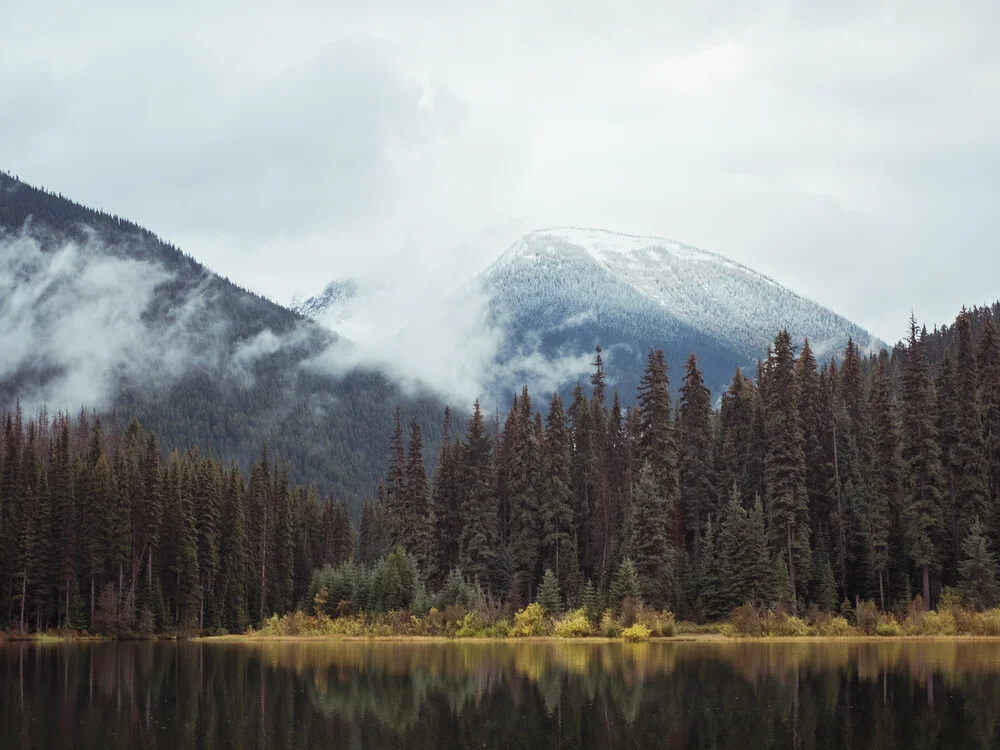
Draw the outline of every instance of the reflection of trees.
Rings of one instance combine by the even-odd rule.
[[[416,643],[326,642],[220,644],[109,644],[0,647],[0,747],[104,748],[147,747],[151,748],[458,747],[712,747],[751,750],[775,747],[827,748],[994,747],[1000,737],[1000,643],[967,641],[863,643],[775,643]]]

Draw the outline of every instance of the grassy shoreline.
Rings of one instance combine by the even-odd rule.
[[[521,637],[460,637],[425,635],[341,635],[272,635],[256,633],[184,636],[176,634],[163,634],[140,638],[122,638],[86,633],[49,632],[25,634],[0,633],[0,643],[47,643],[158,642],[243,643],[322,643],[345,642],[351,643],[470,644],[504,643],[517,644],[605,644],[628,643],[625,639],[599,636],[564,637],[552,635]],[[735,635],[720,633],[683,633],[671,636],[652,636],[640,642],[647,643],[704,643],[727,644],[750,643],[886,643],[907,641],[922,642],[1000,642],[1000,636],[965,634],[928,635],[920,634],[904,634],[889,636],[857,634],[841,635],[759,636]]]

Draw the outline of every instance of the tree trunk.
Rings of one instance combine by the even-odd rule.
[[[929,566],[925,565],[923,568],[923,593],[925,602],[925,606],[927,610],[931,609],[930,588],[930,579]]]
[[[882,611],[885,611],[885,600],[883,578],[884,572],[881,570],[879,570],[879,582],[880,604]]]
[[[25,611],[26,605],[27,583],[27,574],[26,572],[22,574],[22,576],[21,606],[20,607],[20,630],[25,631]]]
[[[790,519],[786,523],[788,552],[789,576],[792,598],[791,605],[792,613],[796,612],[797,605],[796,579],[793,553],[792,548],[792,532]]]

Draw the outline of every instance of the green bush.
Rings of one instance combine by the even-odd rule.
[[[591,624],[587,618],[585,611],[583,608],[570,612],[555,622],[554,627],[554,634],[559,637],[566,638],[577,638],[589,636],[592,629]]]
[[[903,635],[903,630],[892,615],[888,615],[882,619],[876,626],[875,631],[875,635],[882,637],[897,637]]]
[[[635,621],[648,629],[653,637],[673,636],[675,632],[675,618],[673,613],[668,610],[657,611],[644,607],[640,607],[635,616]]]
[[[947,635],[955,635],[957,631],[955,618],[951,612],[938,612],[933,610],[926,613],[923,619],[921,630],[921,634],[942,636]]]
[[[783,613],[770,613],[763,622],[763,629],[768,636],[777,637],[800,637],[809,635],[809,626],[805,621],[795,616],[791,616]]]
[[[468,612],[458,625],[455,634],[455,638],[470,638],[485,637],[486,626],[481,617],[476,612]]]
[[[648,640],[650,636],[650,630],[642,624],[638,622],[621,631],[621,637],[625,640],[631,642],[639,642]]]
[[[850,625],[846,619],[840,616],[835,616],[815,626],[817,635],[828,637],[845,637],[855,634],[855,629]]]
[[[972,621],[970,631],[973,634],[983,636],[1000,636],[1000,609],[991,609],[975,615]]]
[[[618,638],[622,632],[622,626],[614,617],[612,611],[609,609],[602,614],[600,625],[600,633],[603,637],[610,638]]]
[[[514,623],[510,633],[515,637],[531,637],[547,635],[550,631],[551,623],[541,607],[536,601],[514,615]]]

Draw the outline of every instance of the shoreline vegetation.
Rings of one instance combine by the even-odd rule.
[[[747,604],[737,608],[727,620],[711,623],[678,622],[669,610],[656,611],[627,600],[617,613],[609,609],[598,614],[581,608],[563,613],[547,611],[536,601],[507,618],[500,612],[492,617],[488,613],[455,605],[442,612],[433,607],[421,616],[400,609],[383,614],[327,615],[318,601],[315,615],[301,612],[267,618],[258,629],[249,628],[245,633],[201,633],[179,632],[141,635],[132,633],[113,636],[66,629],[37,632],[0,631],[0,642],[50,642],[136,640],[191,640],[211,642],[296,642],[363,641],[444,643],[455,642],[582,642],[602,643],[625,642],[734,642],[932,640],[1000,640],[1000,608],[980,612],[964,607],[958,598],[946,592],[937,610],[926,610],[918,596],[901,615],[879,611],[872,602],[860,602],[855,609],[846,603],[838,615],[812,609],[805,617],[766,610]]]

